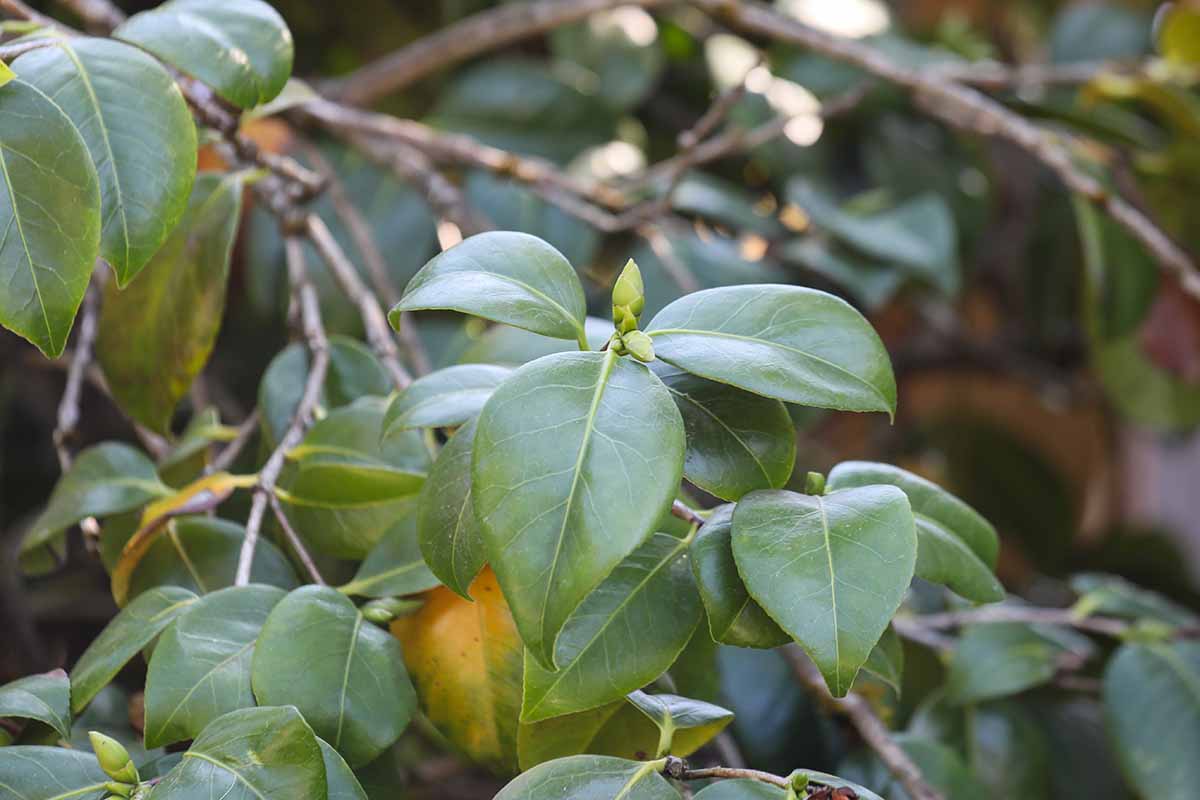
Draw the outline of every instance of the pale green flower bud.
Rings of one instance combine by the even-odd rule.
[[[648,335],[638,330],[634,330],[622,335],[622,340],[626,350],[639,361],[648,362],[655,360],[655,353],[652,340]]]
[[[619,332],[626,333],[637,328],[638,318],[645,307],[645,292],[643,280],[639,268],[631,258],[625,266],[614,285],[612,293],[613,320]]]
[[[125,747],[118,741],[97,731],[89,731],[89,738],[101,769],[114,780],[126,784],[135,784],[140,781],[138,772]]]

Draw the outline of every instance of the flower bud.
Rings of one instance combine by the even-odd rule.
[[[132,794],[135,786],[130,784],[117,781],[110,781],[105,784],[105,789],[109,792],[111,797],[129,798]]]
[[[365,619],[381,626],[386,626],[397,617],[406,615],[414,611],[422,605],[419,601],[412,601],[397,597],[387,597],[373,600],[362,607],[361,611]]]
[[[826,479],[822,473],[814,471],[810,471],[806,474],[805,483],[805,493],[811,495],[825,495]]]
[[[89,731],[89,738],[101,769],[114,780],[126,784],[135,784],[139,782],[139,775],[125,747],[118,741],[97,731]]]
[[[636,359],[643,362],[650,362],[655,360],[655,353],[652,340],[648,335],[638,330],[634,330],[623,334],[622,339],[625,349]]]
[[[637,321],[644,308],[645,302],[645,293],[643,280],[638,265],[630,258],[614,285],[612,293],[613,321],[620,333],[626,333],[637,328]]]

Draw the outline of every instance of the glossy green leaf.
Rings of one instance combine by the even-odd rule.
[[[250,670],[256,639],[270,611],[286,594],[283,590],[271,586],[251,585],[220,590],[202,598],[191,605],[160,638],[150,661],[145,690],[145,741],[149,748],[197,737],[206,726],[225,713],[254,706]]]
[[[1066,650],[1062,645],[1033,628],[1022,623],[998,623],[968,626],[959,640],[951,661],[946,685],[947,695],[952,702],[964,704],[1011,695],[1049,681],[1057,671],[1058,657]]]
[[[147,591],[168,585],[182,587],[200,594],[207,594],[233,585],[245,531],[242,525],[219,519],[200,516],[172,519],[163,533],[139,558],[130,576],[129,597],[136,597]],[[289,590],[298,585],[295,572],[287,557],[270,541],[261,538],[257,542],[250,581]]]
[[[874,647],[863,666],[864,671],[869,673],[900,693],[902,686],[904,659],[903,643],[893,627],[889,626]]]
[[[854,411],[883,411],[893,415],[896,401],[895,382],[887,352],[871,325],[846,302],[824,292],[798,287],[767,284],[759,286],[729,287],[694,292],[667,306],[647,326],[659,358],[696,375],[792,403]]]
[[[688,544],[665,534],[655,534],[617,567],[576,609],[563,626],[554,651],[558,671],[545,670],[533,657],[526,657],[522,722],[532,722],[601,706],[653,681],[673,664],[701,620],[701,605],[684,555]],[[646,631],[656,632],[647,638]]]
[[[125,606],[93,641],[79,658],[71,671],[71,708],[76,714],[87,706],[103,687],[109,684],[126,663],[152,641],[185,610],[197,600],[197,596],[187,589],[174,586],[162,586],[142,593]]]
[[[131,510],[171,494],[171,490],[159,480],[154,463],[141,451],[121,443],[109,442],[82,451],[55,487],[46,509],[29,530],[22,543],[22,551],[29,551],[50,541],[56,534],[90,516],[103,517]]]
[[[384,418],[383,427],[385,437],[394,432],[415,428],[454,427],[461,425],[477,415],[493,392],[512,372],[506,368],[480,364],[451,366],[420,378],[415,381],[392,401]]]
[[[110,780],[100,768],[93,754],[65,748],[42,746],[18,746],[14,747],[0,747],[0,800],[61,800],[66,797],[75,800],[99,800],[108,794],[103,785]]]
[[[733,712],[712,704],[672,694],[649,694],[640,690],[629,693],[628,701],[654,723],[669,744],[679,729],[701,729],[711,737],[728,725],[733,720]]]
[[[423,558],[418,541],[418,524],[416,515],[410,514],[397,521],[371,550],[360,565],[352,580],[338,589],[346,595],[378,598],[419,593],[438,586],[440,582],[427,566]]]
[[[472,420],[458,430],[443,447],[421,491],[416,518],[420,552],[429,568],[444,584],[462,596],[469,599],[469,586],[486,561],[486,552],[481,529],[474,512],[472,497],[471,466],[476,423]]]
[[[252,680],[255,697],[264,705],[295,705],[314,728],[355,767],[369,762],[390,746],[404,730],[416,705],[416,697],[404,665],[399,643],[390,634],[365,621],[349,598],[329,587],[310,586],[293,591],[274,608],[263,628],[253,657]]]
[[[419,271],[409,284],[402,299],[388,315],[395,326],[401,312],[432,309],[453,310],[512,325],[548,336],[582,341],[584,337],[585,300],[582,287],[570,263],[554,248],[538,238],[517,232],[496,231],[473,236],[435,257]]]
[[[43,674],[28,676],[0,686],[0,717],[14,717],[39,721],[48,725],[65,738],[69,738],[71,730],[70,683],[64,670],[59,669]]]
[[[678,800],[679,795],[659,773],[662,765],[654,761],[645,763],[609,757],[579,755],[543,763],[526,772],[510,783],[496,796],[495,800]]]
[[[365,397],[331,413],[311,427],[301,444],[288,455],[295,462],[280,482],[287,513],[297,531],[317,549],[342,558],[364,558],[399,518],[414,513],[417,495],[430,468],[430,454],[419,431],[406,431],[381,440],[380,436],[387,400],[379,397]]]
[[[368,797],[351,768],[337,751],[323,739],[318,738],[325,769],[327,785],[327,800],[368,800]]]
[[[1178,641],[1173,643],[1126,644],[1119,650],[1106,669],[1103,694],[1109,730],[1115,743],[1120,765],[1128,781],[1135,787],[1151,787],[1156,800],[1182,800],[1193,797],[1200,779],[1200,761],[1194,755],[1200,751],[1200,642]]]
[[[230,712],[212,721],[195,739],[179,764],[154,789],[153,796],[159,800],[210,800],[218,797],[224,800],[324,800],[328,796],[326,771],[320,746],[312,730],[294,707],[246,708]]]
[[[250,108],[270,101],[281,92],[291,74],[293,58],[293,38],[283,19],[269,4],[260,0],[171,0],[154,9],[134,15],[114,32],[115,37],[137,45],[213,88],[217,94],[239,108]]]
[[[179,224],[142,270],[138,280],[122,290],[111,284],[106,289],[96,350],[111,391],[120,406],[131,418],[160,433],[167,432],[174,409],[203,368],[214,345],[224,309],[230,259],[240,214],[243,183],[240,173],[226,175],[204,174],[197,177],[186,211]]]
[[[787,483],[794,465],[796,451],[795,428],[783,402],[742,391],[726,384],[709,381],[678,369],[655,362],[654,372],[671,392],[684,422],[687,444],[683,471],[686,478],[704,491],[726,500],[736,500],[749,491],[781,488]]]
[[[895,485],[906,493],[913,508],[918,538],[917,576],[944,585],[966,598],[978,602],[996,602],[1005,598],[1004,590],[992,571],[998,551],[998,539],[994,528],[970,506],[924,478],[894,466],[870,462],[843,462],[831,471],[826,485],[832,490],[869,485]]]
[[[0,284],[6,288],[0,295],[0,324],[29,341],[50,358],[61,356],[89,281],[100,246],[101,218],[100,182],[83,138],[68,116],[40,90],[18,78],[0,87],[0,126],[4,131],[4,149],[0,153],[0,226],[9,233],[0,239]]]
[[[750,594],[766,612],[805,649],[822,673],[833,695],[844,696],[894,615],[913,576],[918,544],[909,503],[903,492],[889,485],[847,489],[821,497],[782,491],[755,492],[743,498],[733,510],[732,553]]]
[[[967,763],[978,779],[991,789],[993,797],[1015,796],[1027,800],[1054,800],[1052,774],[1058,768],[1058,753],[1051,750],[1045,734],[1025,706],[1015,701],[999,701],[965,709],[970,739],[967,743]]]
[[[1136,585],[1119,576],[1097,573],[1084,573],[1070,577],[1071,588],[1081,595],[1075,607],[1088,613],[1098,613],[1134,619],[1151,619],[1174,625],[1196,625],[1199,621],[1196,614],[1172,601],[1163,595]]]
[[[543,665],[554,664],[554,642],[570,613],[621,561],[648,537],[675,497],[681,476],[684,447],[683,423],[667,389],[645,366],[610,351],[549,355],[519,370],[494,393],[479,417],[474,443],[472,482],[475,513],[482,527],[489,562],[495,570],[525,644]]]
[[[750,596],[738,572],[733,555],[731,537],[734,505],[724,505],[713,510],[705,524],[700,528],[690,548],[690,560],[695,579],[707,612],[709,631],[714,641],[740,647],[773,648],[788,643],[791,639]]]
[[[388,375],[368,348],[356,340],[343,336],[329,336],[329,364],[322,392],[322,405],[328,410],[339,408],[367,395],[387,395],[392,389]],[[274,357],[263,374],[258,393],[258,401],[266,443],[272,447],[281,439],[299,402],[308,374],[309,357],[307,348],[300,342],[285,348]]]
[[[112,267],[122,288],[139,273],[166,239],[185,211],[196,170],[196,127],[176,82],[157,61],[139,49],[107,38],[61,37],[54,46],[36,49],[21,56],[15,65],[31,84],[50,96],[80,131],[99,175],[102,223],[100,254]],[[136,85],[138,102],[128,103],[130,87]]]

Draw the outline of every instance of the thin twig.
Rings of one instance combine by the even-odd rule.
[[[494,49],[582,20],[594,13],[629,4],[631,0],[536,0],[532,2],[505,5],[479,13],[415,41],[411,44],[322,87],[324,94],[351,105],[367,105],[372,101],[409,85],[432,73]],[[635,4],[646,7],[665,4],[671,0],[641,0]]]
[[[102,261],[98,261],[86,292],[79,316],[78,331],[68,370],[64,391],[58,408],[56,428],[53,433],[53,439],[62,472],[67,472],[72,462],[71,445],[76,435],[80,414],[81,393],[87,370],[92,361],[93,347],[97,335],[100,303],[104,284],[107,277],[106,265]]]
[[[326,584],[311,555],[308,551],[303,541],[294,528],[287,517],[277,496],[272,493],[269,497],[271,508],[291,548],[306,570],[313,583],[323,586]]]
[[[303,149],[317,169],[323,173],[326,183],[326,193],[333,205],[337,216],[348,231],[362,257],[374,290],[387,308],[394,305],[400,300],[400,292],[392,282],[385,258],[378,245],[370,225],[349,196],[332,166],[316,146],[306,142]],[[410,315],[404,312],[400,317],[397,335],[409,362],[418,376],[431,372],[430,359],[418,335]]]
[[[1070,609],[1047,608],[1028,606],[992,605],[956,611],[925,615],[909,618],[912,623],[932,630],[956,628],[976,624],[1018,623],[1056,625],[1064,626],[1091,633],[1121,639],[1133,629],[1131,623],[1117,618],[1102,616],[1080,615]],[[1190,626],[1180,626],[1174,629],[1175,637],[1186,638],[1200,636],[1200,627]]]
[[[259,473],[236,571],[235,585],[245,585],[249,582],[254,555],[266,508],[274,494],[276,483],[284,465],[287,453],[299,444],[320,397],[329,361],[329,346],[321,317],[318,296],[308,277],[301,242],[295,235],[288,233],[285,240],[289,278],[294,300],[297,305],[305,339],[312,358],[309,371],[301,397],[284,434]]]
[[[796,679],[811,692],[823,700],[834,711],[847,717],[867,745],[872,749],[889,771],[901,784],[913,800],[942,800],[942,795],[928,784],[920,770],[895,740],[890,732],[865,699],[852,693],[843,698],[832,698],[823,678],[814,663],[794,644],[781,649]]]
[[[679,773],[679,780],[735,779],[752,780],[786,789],[791,785],[788,778],[753,769],[718,766],[696,769],[683,768]],[[672,777],[676,776],[668,772]]]
[[[363,282],[355,266],[351,263],[323,220],[315,214],[308,214],[304,219],[304,232],[312,243],[345,295],[358,307],[369,344],[388,372],[397,389],[405,389],[412,381],[411,376],[400,362],[398,351],[386,318],[377,301]]]
[[[679,500],[675,500],[672,505],[671,511],[672,515],[690,524],[699,525],[704,525],[705,519],[698,512]]]

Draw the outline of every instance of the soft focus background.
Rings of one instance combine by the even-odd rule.
[[[961,135],[929,119],[902,94],[817,57],[772,46],[760,63],[757,46],[716,28],[682,4],[652,12],[626,6],[431,76],[377,103],[379,108],[517,152],[548,158],[577,175],[637,183],[648,166],[678,151],[677,135],[695,123],[719,92],[744,81],[747,90],[725,124],[727,130],[755,128],[781,115],[787,119],[778,138],[686,174],[673,197],[673,212],[652,230],[605,235],[513,182],[466,168],[447,172],[485,224],[542,235],[564,252],[584,277],[596,316],[605,316],[610,281],[631,254],[647,276],[648,317],[686,289],[751,282],[790,282],[837,292],[866,311],[889,345],[899,382],[900,411],[893,426],[881,415],[802,413],[798,475],[854,456],[895,462],[947,484],[996,523],[1004,539],[999,571],[1008,589],[1048,605],[1070,598],[1064,576],[1085,570],[1116,573],[1200,609],[1200,305],[1161,274],[1146,253],[1115,231],[1101,230],[1102,254],[1087,263],[1071,198],[1045,169],[1008,144]],[[780,0],[777,4],[810,24],[873,41],[902,63],[961,65],[989,59],[1056,69],[1097,66],[1082,84],[1023,83],[993,92],[1021,114],[1080,135],[1079,163],[1105,166],[1118,186],[1193,254],[1200,253],[1200,98],[1194,80],[1095,64],[1158,64],[1153,25],[1159,3],[1028,0]],[[72,661],[114,611],[101,564],[82,551],[16,559],[16,542],[59,476],[50,436],[65,369],[0,331],[0,635],[0,680]],[[252,207],[241,233],[220,344],[195,392],[193,407],[213,403],[233,420],[254,406],[264,367],[285,342],[282,249],[270,217]],[[476,0],[277,1],[298,45],[296,71],[316,86],[492,3]],[[725,691],[741,746],[765,769],[818,764],[828,738],[815,735],[804,701],[773,654],[730,652],[722,658]],[[462,235],[414,190],[336,143],[313,137],[373,226],[397,285]],[[486,336],[483,324],[448,316],[419,318],[420,334],[437,366],[529,346],[521,337]],[[101,390],[85,391],[80,445],[133,435]],[[357,314],[334,291],[325,291],[325,320],[331,331],[359,335]],[[250,122],[249,132],[268,149],[296,148],[281,122]],[[836,117],[821,119],[822,99],[846,106]],[[330,284],[316,259],[309,265],[322,285]],[[176,423],[182,432],[191,414],[185,405]],[[131,13],[154,4],[124,2]]]

